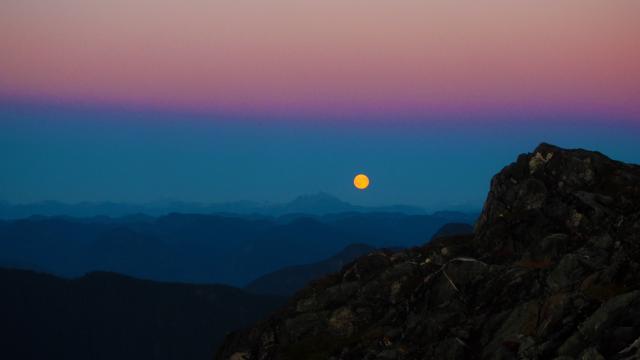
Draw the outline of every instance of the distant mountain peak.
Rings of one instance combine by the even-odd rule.
[[[318,191],[320,192],[299,195],[295,199],[290,202],[290,204],[301,202],[329,202],[345,204],[352,205],[344,201],[333,195],[322,191]]]
[[[307,194],[299,196],[289,203],[282,205],[282,209],[289,213],[298,213],[296,212],[316,214],[341,212],[348,211],[352,211],[357,208],[357,207],[334,196],[324,192],[317,192],[319,193]]]
[[[399,212],[409,214],[425,214],[424,209],[415,206],[401,205],[379,206],[361,206],[352,204],[326,192],[319,192],[300,195],[289,202],[281,203],[276,203],[245,201],[238,201],[219,203],[205,203],[174,201],[163,201],[144,204],[140,204],[105,202],[82,202],[73,204],[54,201],[45,201],[28,204],[11,204],[0,201],[0,219],[4,218],[11,219],[24,218],[34,215],[57,216],[88,217],[100,216],[121,217],[133,214],[144,214],[150,216],[161,216],[173,213],[204,214],[256,214],[268,216],[279,216],[287,214],[301,214],[320,215],[344,212]]]

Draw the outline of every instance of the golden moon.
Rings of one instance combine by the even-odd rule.
[[[369,178],[365,175],[363,174],[359,174],[357,175],[356,175],[353,181],[355,187],[361,190],[365,189],[369,186],[370,182]]]

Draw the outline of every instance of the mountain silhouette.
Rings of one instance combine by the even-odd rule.
[[[36,215],[48,216],[93,217],[97,216],[120,217],[141,214],[152,216],[162,216],[174,213],[209,214],[228,214],[278,216],[293,213],[312,215],[319,215],[344,212],[400,212],[408,214],[427,214],[424,209],[416,206],[402,205],[378,206],[359,206],[343,201],[332,195],[322,192],[313,194],[301,195],[289,202],[281,203],[264,203],[249,201],[241,201],[222,203],[206,203],[175,201],[163,201],[144,204],[136,204],[109,202],[84,202],[72,204],[55,201],[47,201],[25,204],[12,204],[0,201],[0,219],[16,219],[25,218]]]
[[[66,360],[107,359],[174,359],[178,360],[211,358],[214,350],[227,332],[248,325],[284,303],[284,298],[251,294],[235,288],[219,285],[195,285],[144,281],[112,273],[97,272],[75,279],[69,280],[30,271],[0,268],[0,284],[2,288],[0,303],[0,356],[4,359],[62,359]]]
[[[262,276],[248,284],[244,289],[251,292],[261,294],[268,294],[284,296],[289,296],[305,286],[310,281],[340,270],[345,265],[358,257],[375,250],[375,248],[364,244],[354,244],[348,246],[337,254],[325,260],[316,263],[286,267],[268,274]]]
[[[176,281],[198,283],[223,283],[242,286],[264,274],[289,266],[313,263],[333,256],[349,244],[361,243],[376,247],[405,247],[424,243],[443,225],[452,219],[428,215],[408,215],[397,213],[341,213],[319,216],[295,215],[284,217],[203,215],[193,214],[172,214],[156,218],[142,215],[119,218],[100,217],[96,218],[40,217],[0,222],[0,265],[40,270],[67,277],[78,277],[87,272],[99,270],[116,272],[142,278],[160,281]],[[466,214],[460,214],[461,222],[465,219]]]
[[[448,223],[443,226],[432,236],[432,240],[441,237],[447,237],[457,235],[465,235],[472,234],[474,229],[472,225],[465,223]]]
[[[438,237],[428,244],[396,252],[379,250],[359,258],[338,272],[317,280],[297,293],[287,306],[249,329],[229,335],[218,353],[217,359],[336,359],[636,359],[640,357],[640,173],[640,166],[614,161],[599,153],[579,149],[568,150],[542,143],[531,154],[523,154],[494,177],[480,218],[473,234]]]

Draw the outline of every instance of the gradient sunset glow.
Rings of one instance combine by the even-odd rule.
[[[493,175],[521,153],[533,150],[540,142],[597,150],[622,161],[640,163],[640,0],[236,0],[4,0],[0,2],[0,174],[0,201],[19,203],[48,200],[68,202],[97,201],[148,202],[169,199],[202,202],[249,201],[287,202],[299,195],[323,191],[358,205],[412,204],[435,210],[452,209],[479,210]],[[371,176],[372,184],[365,192],[354,187],[353,176],[361,172]]]
[[[640,108],[640,2],[631,0],[611,1],[582,0],[392,1],[385,0],[311,1],[277,0],[265,1],[229,0],[204,1],[128,0],[93,1],[81,0],[11,0],[0,3],[0,96],[11,99],[52,100],[74,103],[112,104],[245,114],[344,116],[365,116],[374,114],[427,116],[436,113],[497,113],[504,112],[600,114],[637,122]]]

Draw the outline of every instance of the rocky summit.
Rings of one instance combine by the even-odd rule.
[[[567,150],[541,143],[532,153],[522,155],[493,178],[489,194],[473,234],[437,238],[425,246],[396,252],[376,251],[349,263],[339,272],[316,281],[296,294],[287,306],[252,328],[228,335],[217,355],[218,359],[244,360],[275,359],[615,359],[637,359],[640,355],[640,167],[612,160],[600,153],[583,150]]]

